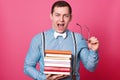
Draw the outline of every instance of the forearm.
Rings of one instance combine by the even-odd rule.
[[[89,57],[88,55],[88,60],[86,66],[87,69],[92,72],[95,70],[99,60],[98,53],[94,51],[90,50]]]
[[[32,52],[29,52],[26,57],[24,65],[24,71],[27,75],[36,80],[45,80],[45,74],[44,76],[43,72],[41,72],[36,69],[36,65],[39,61],[39,57],[40,57],[37,52],[35,55],[35,52],[33,56]],[[40,66],[40,68],[41,68],[41,67]]]
[[[26,74],[32,78],[36,80],[45,80],[46,77],[45,74],[42,73],[38,71],[35,67],[36,66],[33,66],[25,64],[24,66],[24,70],[25,74]]]
[[[81,57],[82,55],[81,59],[82,57],[82,61],[86,69],[90,71],[91,72],[93,72],[95,69],[97,65],[99,60],[98,53],[92,50],[90,50],[84,49],[83,51],[82,49]]]

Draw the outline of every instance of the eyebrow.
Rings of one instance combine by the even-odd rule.
[[[67,14],[62,14],[65,15],[71,15],[69,13]],[[59,14],[61,13],[55,12],[55,14]]]

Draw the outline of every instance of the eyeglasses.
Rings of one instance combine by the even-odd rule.
[[[91,35],[90,36],[90,31],[88,27],[86,26],[88,25],[81,26],[80,24],[76,23],[76,25],[80,27],[81,33],[82,36],[86,36],[83,34],[83,29],[87,30],[87,38],[84,39],[87,41],[89,40],[87,39],[89,39]]]

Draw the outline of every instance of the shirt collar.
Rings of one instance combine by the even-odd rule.
[[[65,39],[67,35],[66,32],[62,33],[59,33],[55,31],[54,34],[55,39],[59,37],[63,37]]]

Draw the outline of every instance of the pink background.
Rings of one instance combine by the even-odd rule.
[[[47,30],[51,28],[51,21],[49,17],[51,7],[52,3],[56,0],[0,0],[0,80],[32,80],[32,79],[25,75],[23,71],[23,66],[25,57],[31,40],[34,35],[44,30]],[[75,26],[76,22],[77,22],[83,26],[83,25],[87,25],[90,29],[91,34],[97,37],[100,41],[100,45],[99,52],[100,60],[98,65],[94,73],[89,72],[82,66],[80,70],[81,76],[81,80],[120,80],[120,69],[119,71],[120,65],[120,56],[119,52],[120,48],[120,39],[119,41],[120,34],[119,29],[120,31],[120,0],[67,0],[71,5],[73,9],[73,18],[70,24],[69,29],[73,31],[80,32],[79,27]]]

